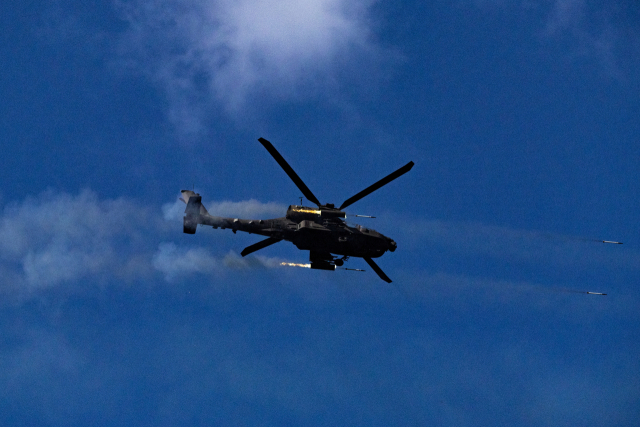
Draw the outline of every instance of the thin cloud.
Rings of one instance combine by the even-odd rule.
[[[569,59],[594,58],[598,61],[608,76],[624,81],[637,67],[636,59],[640,53],[640,27],[637,21],[640,16],[640,9],[637,2],[623,0],[598,3],[588,2],[584,0],[555,0],[551,10],[548,15],[546,24],[541,36],[545,38],[554,40],[567,36],[574,40],[574,49],[569,54]]]
[[[555,46],[559,40],[565,39],[570,41],[565,60],[572,62],[586,59],[592,59],[598,62],[607,76],[623,81],[631,76],[637,68],[637,59],[640,55],[640,8],[635,0],[620,0],[604,2],[589,2],[585,0],[555,0],[551,1],[531,0],[522,0],[518,2],[512,2],[500,0],[478,0],[474,3],[481,7],[519,8],[526,11],[542,11],[543,18],[539,28],[538,35],[543,41],[552,42]]]
[[[363,73],[362,61],[378,61],[383,50],[374,43],[369,17],[372,0],[349,1],[343,0],[203,0],[186,3],[173,0],[156,0],[140,2],[117,2],[118,8],[129,26],[122,48],[123,55],[165,88],[171,103],[170,117],[193,131],[199,131],[197,106],[206,105],[212,98],[229,112],[236,112],[243,108],[251,97],[265,95],[281,99],[297,98],[303,95],[319,95],[329,89],[335,89],[336,80],[346,68],[358,73]],[[371,75],[371,66],[366,73]]]
[[[610,76],[620,78],[621,74],[616,56],[616,45],[620,42],[617,38],[617,30],[614,24],[607,19],[608,12],[606,7],[602,9],[597,9],[589,5],[583,0],[556,0],[547,20],[545,28],[542,33],[545,38],[556,38],[568,35],[575,40],[575,50],[569,54],[570,59],[591,56],[596,58]]]
[[[577,27],[582,20],[584,19],[586,10],[586,5],[584,0],[556,0],[546,23],[546,33],[551,34]]]

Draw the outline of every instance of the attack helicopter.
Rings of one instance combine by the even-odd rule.
[[[198,225],[205,225],[223,229],[231,229],[234,233],[240,231],[269,237],[247,247],[240,253],[243,257],[283,240],[291,242],[300,250],[309,250],[310,269],[332,270],[342,266],[351,257],[363,258],[382,280],[390,284],[391,280],[373,260],[388,251],[394,252],[398,246],[395,241],[370,228],[357,225],[348,225],[345,221],[346,215],[344,209],[411,170],[415,163],[410,162],[346,200],[337,209],[333,203],[322,204],[270,142],[262,137],[258,140],[308,200],[314,203],[317,207],[310,207],[299,205],[289,205],[285,217],[270,219],[242,219],[211,216],[202,204],[200,195],[190,190],[182,190],[181,200],[187,204],[183,221],[183,232],[187,234],[195,234]]]

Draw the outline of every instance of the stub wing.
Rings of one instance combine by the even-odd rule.
[[[365,257],[363,258],[376,273],[381,279],[388,283],[391,283],[392,281],[371,258]]]
[[[273,238],[274,237],[270,237],[266,239],[256,243],[247,247],[241,252],[241,256],[244,257],[254,252],[276,243],[281,241],[281,239]]]

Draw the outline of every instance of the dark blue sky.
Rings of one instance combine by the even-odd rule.
[[[61,1],[0,4],[0,142],[2,146],[0,201],[0,425],[244,425],[637,426],[640,418],[640,251],[637,214],[640,210],[640,6],[636,0],[593,1],[578,0],[382,2],[333,0]],[[377,260],[394,282],[386,285],[372,272],[328,272],[278,266],[281,261],[306,262],[309,255],[284,242],[241,259],[238,252],[259,239],[222,230],[199,229],[194,237],[182,233],[179,189],[196,187],[211,213],[246,218],[279,217],[300,193],[256,139],[270,139],[321,201],[339,203],[412,159],[417,165],[408,174],[350,207],[349,212],[378,216],[359,221],[397,240],[399,249]],[[349,267],[371,270],[361,259],[350,259]],[[597,239],[620,240],[625,245],[604,245]],[[578,291],[606,292],[605,298]]]

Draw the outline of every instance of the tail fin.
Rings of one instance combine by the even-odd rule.
[[[179,199],[186,203],[185,216],[183,222],[183,232],[187,234],[195,234],[200,215],[208,215],[207,211],[202,204],[200,195],[190,190],[181,190],[182,197]]]
[[[201,203],[201,196],[197,193],[190,190],[181,190],[182,195],[181,199],[187,206],[185,213],[197,214],[208,214],[208,212]]]

